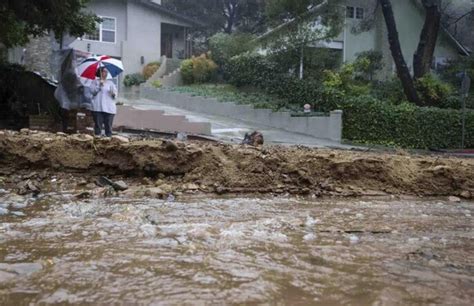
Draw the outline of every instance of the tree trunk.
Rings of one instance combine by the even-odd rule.
[[[233,32],[233,29],[236,22],[237,12],[239,1],[237,0],[228,0],[226,4],[226,16],[227,22],[226,26],[224,30],[225,33],[230,34]]]
[[[413,80],[411,76],[402,52],[400,44],[399,37],[393,12],[392,6],[390,0],[379,0],[381,5],[384,17],[388,32],[388,37],[391,53],[394,60],[396,66],[397,74],[401,82],[406,96],[409,101],[416,104],[420,104],[420,100],[416,91]]]
[[[439,1],[434,0],[423,0],[423,5],[425,8],[426,13],[424,25],[421,34],[418,46],[413,60],[414,74],[414,78],[417,79],[422,77],[426,74],[430,72],[439,31],[441,22],[441,14]]]
[[[299,75],[299,79],[302,80],[304,76],[304,46],[301,46],[300,60]]]

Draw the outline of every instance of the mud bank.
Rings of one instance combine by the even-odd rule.
[[[151,185],[172,191],[190,191],[221,194],[230,193],[286,193],[319,196],[331,195],[344,196],[371,196],[394,195],[434,196],[457,196],[470,199],[474,196],[474,160],[467,159],[419,156],[403,154],[399,155],[313,149],[297,147],[293,148],[273,147],[258,148],[234,145],[172,142],[168,140],[136,140],[119,137],[111,139],[95,139],[88,135],[76,135],[52,134],[25,130],[21,132],[0,131],[0,175],[8,177],[20,173],[39,171],[69,173],[76,177],[84,176],[90,178],[103,175],[122,178],[132,185]]]

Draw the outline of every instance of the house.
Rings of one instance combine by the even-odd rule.
[[[190,57],[192,53],[192,46],[189,37],[190,29],[197,24],[188,18],[164,8],[161,4],[161,0],[92,0],[87,8],[103,19],[102,23],[97,25],[96,32],[74,41],[69,46],[76,49],[97,54],[103,54],[122,59],[126,73],[140,72],[146,63],[158,61],[162,55],[171,58],[182,59]]]
[[[474,50],[474,36],[472,30],[474,27],[474,0],[459,0],[455,1],[451,1],[448,7],[444,10],[443,19],[443,23],[453,36],[461,42],[471,50]]]
[[[196,22],[180,14],[165,8],[161,4],[161,0],[91,0],[86,8],[102,18],[102,22],[98,24],[95,32],[80,38],[66,38],[62,45],[93,54],[108,55],[122,60],[126,74],[141,72],[144,66],[148,63],[160,60],[162,56],[174,59],[182,59],[190,57],[192,53],[192,46],[189,36],[191,30],[198,25]],[[50,35],[37,39],[33,39],[27,46],[10,50],[8,57],[10,61],[23,64],[29,69],[50,74],[48,68],[52,50],[57,49],[59,46]]]
[[[395,67],[389,46],[387,29],[381,8],[377,5],[377,1],[371,0],[346,0],[344,31],[333,41],[339,42],[344,62],[353,62],[356,58],[358,53],[365,51],[373,50],[383,53],[384,68],[379,77],[384,78],[391,76],[395,71]],[[413,56],[416,51],[424,21],[424,9],[418,0],[398,0],[396,1],[391,1],[398,32],[403,55],[410,69],[412,69]],[[469,55],[469,51],[444,28],[440,32],[435,50],[433,68],[437,68],[451,59],[455,59],[461,56]],[[373,19],[369,21],[372,25],[368,31],[358,30],[359,25],[367,19]]]
[[[365,51],[377,51],[382,54],[384,67],[376,78],[387,79],[395,73],[395,67],[389,46],[387,29],[381,8],[376,0],[345,0],[340,13],[345,15],[343,29],[339,35],[331,40],[317,43],[314,47],[322,47],[332,49],[339,53],[343,62],[351,63],[356,59],[358,54]],[[412,69],[413,56],[417,48],[424,21],[424,9],[421,5],[420,0],[391,0],[403,54],[408,66]],[[444,27],[440,33],[435,50],[433,68],[439,67],[451,59],[455,59],[461,56],[469,55],[469,50],[451,35]],[[290,21],[285,24],[263,35],[262,38],[271,37],[272,32],[282,28],[295,21]],[[315,7],[315,11],[319,8]]]

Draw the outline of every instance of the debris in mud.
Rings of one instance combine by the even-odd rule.
[[[2,187],[8,190],[23,185],[22,194],[37,193],[42,190],[72,190],[75,195],[85,191],[91,192],[93,196],[100,193],[113,195],[119,190],[127,196],[135,194],[165,198],[176,192],[247,193],[290,194],[314,196],[358,196],[387,197],[400,194],[423,196],[454,196],[470,200],[474,192],[474,160],[453,158],[327,150],[294,147],[290,148],[274,146],[262,150],[246,146],[194,142],[178,143],[166,140],[131,140],[127,142],[100,139],[85,142],[83,137],[52,134],[43,132],[24,134],[6,131],[0,134],[0,169],[7,174]],[[95,192],[90,183],[99,175],[99,186],[112,187]],[[134,187],[143,186],[139,191]]]
[[[111,187],[116,191],[124,191],[128,189],[128,185],[123,181],[119,181],[115,182],[104,176],[100,176],[96,182],[97,185],[101,187],[106,187],[110,186]]]
[[[449,202],[456,203],[462,202],[461,201],[461,199],[459,197],[453,196],[451,196],[448,198]]]
[[[264,143],[264,139],[263,134],[257,131],[255,131],[251,133],[246,133],[242,142],[242,144],[251,145],[256,147],[258,146],[262,146]]]
[[[38,186],[38,182],[35,182],[29,179],[28,180],[21,182],[17,187],[17,192],[19,195],[23,195],[32,194],[33,196],[37,196],[41,191],[41,190]]]

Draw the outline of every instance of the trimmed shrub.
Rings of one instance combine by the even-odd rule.
[[[428,74],[421,78],[415,81],[415,86],[419,95],[425,106],[433,106],[437,107],[441,105],[443,101],[447,99],[452,96],[453,90],[451,86],[447,83],[441,81],[433,76]]]
[[[190,84],[194,83],[193,70],[193,63],[192,59],[186,59],[181,63],[181,67],[180,67],[183,80],[184,83],[186,84]]]
[[[231,34],[219,33],[212,36],[209,40],[209,44],[210,56],[213,61],[218,65],[222,67],[225,66],[232,57],[240,54],[250,50],[254,47],[254,43],[253,43],[255,36],[250,34],[240,33]]]
[[[146,80],[147,80],[154,75],[159,68],[160,68],[161,64],[160,62],[152,62],[148,64],[143,68],[143,75],[145,79]]]
[[[124,86],[129,87],[136,85],[139,85],[145,82],[147,82],[146,81],[143,75],[139,73],[134,73],[136,74],[130,74],[125,76],[123,83],[124,83]]]
[[[186,60],[182,62],[181,67],[181,73],[185,84],[201,83],[205,83],[210,81],[215,78],[215,75],[217,71],[217,66],[212,60],[208,59],[206,55],[201,55],[201,56]]]
[[[157,80],[153,81],[151,85],[156,88],[161,88],[162,86],[162,84],[160,80]]]
[[[371,143],[387,145],[394,145],[406,148],[416,148],[425,149],[432,148],[443,149],[460,147],[462,130],[461,123],[462,112],[457,110],[443,109],[428,107],[420,107],[407,103],[396,105],[381,102],[369,96],[362,96],[339,103],[337,107],[344,110],[343,135],[344,139],[362,143]],[[474,111],[468,111],[466,117],[466,147],[474,148]]]

